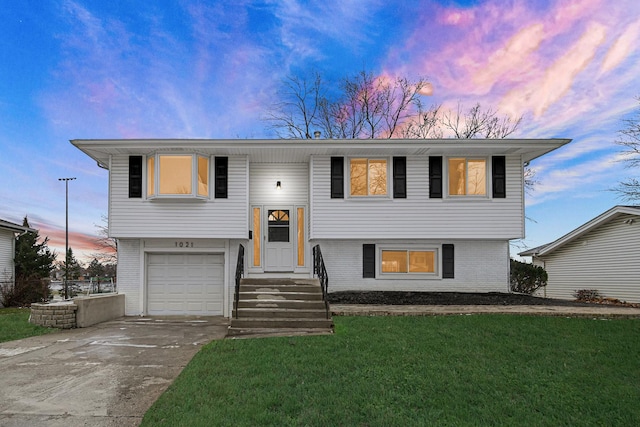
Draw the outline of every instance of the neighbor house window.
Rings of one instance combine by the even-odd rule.
[[[161,196],[159,197],[176,196],[208,197],[209,193],[209,158],[204,156],[196,155],[180,155],[160,154],[147,158],[147,195],[150,197]]]
[[[387,195],[388,172],[387,159],[350,158],[350,196],[383,196]]]
[[[381,273],[406,273],[410,274],[417,273],[436,273],[436,250],[381,250]]]
[[[483,196],[487,194],[486,186],[487,181],[486,177],[487,171],[485,159],[455,158],[450,158],[448,160],[449,196],[472,195]]]

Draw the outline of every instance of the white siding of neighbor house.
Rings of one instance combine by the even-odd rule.
[[[250,166],[250,201],[252,205],[276,205],[280,204],[291,205],[303,205],[308,203],[309,181],[308,174],[309,166],[305,163],[252,163]],[[281,181],[281,190],[276,191],[276,185],[277,181]]]
[[[379,198],[348,198],[349,182],[345,173],[345,199],[330,199],[330,156],[317,156],[312,158],[311,221],[311,239],[345,238],[357,239],[361,238],[406,239],[424,238],[435,239],[511,239],[524,237],[523,180],[520,156],[506,156],[507,183],[505,199],[491,199],[491,158],[487,157],[488,178],[488,196],[479,198],[472,197],[456,198],[447,197],[446,180],[446,168],[443,172],[443,199],[429,199],[429,185],[428,156],[407,157],[407,199]],[[392,195],[392,179],[389,179],[389,194]],[[447,157],[442,160],[446,167]],[[347,169],[348,158],[344,158]]]
[[[12,231],[0,229],[0,283],[11,282],[13,281],[14,271],[14,267],[15,235]]]
[[[228,169],[228,198],[224,199],[213,198],[214,176],[213,171],[214,159],[210,158],[210,200],[149,200],[145,199],[146,189],[146,170],[143,175],[145,183],[142,198],[128,198],[128,156],[117,156],[112,158],[110,173],[110,194],[109,223],[110,235],[117,238],[151,237],[164,238],[245,238],[248,232],[248,199],[247,195],[248,177],[248,163],[246,157],[229,157]]]
[[[637,215],[623,215],[615,215],[608,221],[545,256],[536,259],[536,263],[543,262],[548,275],[548,286],[539,293],[549,298],[574,299],[574,291],[585,289],[596,289],[602,297],[616,298],[628,302],[640,302],[640,220]],[[630,225],[623,222],[629,219],[635,219]]]
[[[393,291],[469,292],[508,292],[509,284],[509,246],[507,241],[444,241],[422,240],[401,241],[395,240],[384,241],[366,240],[321,240],[312,242],[320,245],[329,278],[329,292],[352,290]],[[405,246],[409,248],[440,248],[443,243],[454,244],[455,259],[454,266],[455,273],[452,279],[435,278],[431,279],[391,279],[379,277],[380,268],[379,257],[376,263],[376,278],[362,278],[363,244],[376,244],[376,256],[383,245]]]

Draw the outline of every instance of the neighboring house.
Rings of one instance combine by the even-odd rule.
[[[574,299],[574,291],[586,289],[597,290],[601,296],[614,298],[629,302],[640,302],[640,206],[616,206],[551,243],[522,252],[518,255],[532,257],[534,264],[545,268],[548,274],[548,285],[538,293],[550,298]]]
[[[524,237],[523,168],[526,163],[569,142],[565,139],[525,140],[514,139],[494,140],[314,140],[74,140],[70,142],[109,171],[109,236],[118,239],[118,290],[126,295],[126,315],[209,314],[230,316],[234,292],[236,261],[240,243],[246,248],[244,263],[246,277],[313,277],[312,247],[320,245],[328,272],[330,292],[349,290],[454,291],[509,291],[509,240]]]
[[[28,231],[36,231],[32,229],[24,226],[0,219],[0,285],[13,285],[15,276],[15,268],[14,264],[16,237],[19,235]]]

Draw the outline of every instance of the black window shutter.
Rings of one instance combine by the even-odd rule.
[[[363,278],[375,278],[375,244],[363,244]]]
[[[493,198],[506,198],[506,165],[505,156],[492,156],[492,190]]]
[[[344,157],[331,157],[331,198],[344,198]]]
[[[442,266],[443,270],[442,274],[442,278],[454,278],[454,244],[442,244]]]
[[[142,198],[142,156],[129,156],[129,198]]]
[[[214,186],[214,198],[228,198],[228,157],[215,157],[214,166],[215,181]]]
[[[443,176],[442,165],[443,161],[441,156],[429,156],[429,198],[442,198]]]
[[[406,198],[406,157],[393,157],[393,198]]]

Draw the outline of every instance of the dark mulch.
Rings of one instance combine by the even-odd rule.
[[[537,305],[560,306],[589,306],[593,303],[535,297],[530,295],[503,293],[494,292],[490,293],[433,292],[409,292],[387,291],[346,291],[329,293],[328,297],[330,304],[368,304],[391,305]]]

